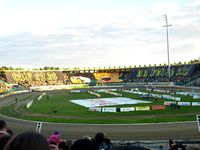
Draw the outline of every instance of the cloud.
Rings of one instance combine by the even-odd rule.
[[[7,3],[4,4],[4,10],[0,10],[1,25],[0,32],[0,63],[6,65],[14,64],[23,65],[25,64],[31,66],[33,62],[37,66],[45,66],[49,65],[58,66],[115,66],[162,63],[166,63],[166,35],[165,28],[162,27],[165,23],[162,17],[163,12],[168,14],[169,23],[173,25],[169,29],[171,61],[176,62],[176,61],[192,59],[199,57],[199,51],[200,46],[198,41],[200,37],[199,21],[199,8],[200,4],[196,0],[194,4],[178,3],[173,1],[169,2],[164,2],[156,1],[150,4],[142,6],[127,0],[120,5],[118,0],[115,4],[113,0],[80,0],[82,1],[64,2],[64,1],[57,6],[53,7],[53,3],[49,6],[44,7],[44,4],[35,10],[36,7],[26,4],[27,8],[20,8],[23,6],[12,6]],[[88,6],[94,6],[91,8]],[[103,8],[106,4],[107,6]]]

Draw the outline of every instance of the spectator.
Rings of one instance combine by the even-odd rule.
[[[16,104],[18,102],[18,98],[16,96],[15,101]]]
[[[66,141],[61,141],[59,145],[58,146],[59,150],[69,150],[69,146]]]
[[[6,145],[4,149],[5,150],[49,150],[49,146],[47,141],[45,137],[42,135],[38,133],[34,132],[24,132],[12,138]]]
[[[0,138],[4,135],[8,135],[7,130],[7,126],[5,121],[4,120],[0,120]]]
[[[90,136],[86,135],[85,136],[84,135],[82,139],[87,139],[91,141],[92,139]]]
[[[11,136],[13,136],[14,135],[12,130],[11,129],[7,129],[7,133]]]
[[[186,150],[186,145],[184,145],[181,143],[178,142],[174,144],[172,148],[172,150]]]
[[[11,137],[10,135],[3,135],[0,139],[0,150],[3,150],[8,141],[12,138]]]
[[[169,150],[173,150],[173,147],[177,144],[171,139],[170,139],[168,144]]]
[[[52,150],[59,150],[59,149],[58,145],[54,142],[50,142],[49,145],[49,149]]]
[[[99,150],[111,150],[112,149],[112,145],[110,139],[106,138],[104,133],[97,133],[95,136],[94,140],[97,145]]]
[[[98,146],[94,143],[95,142],[87,139],[80,139],[78,140],[77,140],[71,145],[70,150],[98,150]]]
[[[48,138],[48,142],[51,143],[56,143],[54,144],[59,145],[61,143],[61,139],[59,138],[61,138],[61,134],[57,131],[56,131]]]
[[[57,136],[61,137],[61,135],[59,131],[54,131],[53,135],[59,135]]]
[[[161,144],[158,149],[159,150],[165,150],[163,146]]]

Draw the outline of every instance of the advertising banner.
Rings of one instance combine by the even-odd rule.
[[[91,107],[90,106],[89,111],[94,112],[101,112],[101,107]]]
[[[165,101],[164,104],[166,106],[170,106],[171,102],[169,102]]]
[[[183,95],[189,95],[191,93],[187,92],[176,92],[176,94]]]
[[[181,101],[181,98],[179,97],[174,97],[174,100],[179,101]]]
[[[183,106],[190,106],[190,102],[178,102],[178,105]]]
[[[46,93],[44,93],[38,97],[37,100],[40,101],[45,94],[46,96]]]
[[[100,90],[96,90],[96,92],[105,92],[107,90],[103,89],[98,89]]]
[[[200,102],[192,102],[192,106],[200,106]]]
[[[148,106],[136,106],[135,109],[136,107],[136,111],[146,111],[150,110],[150,107]]]
[[[94,95],[98,97],[102,97],[101,96],[99,93],[96,93],[92,91],[88,91],[89,94]]]
[[[164,104],[166,106],[170,106],[172,104],[176,104],[176,102],[171,102],[173,101],[169,102],[171,101],[165,101]]]
[[[120,108],[120,112],[128,112],[135,111],[135,108],[133,107],[123,107],[125,108]]]
[[[75,93],[80,93],[80,90],[70,90],[70,92]]]
[[[102,112],[117,112],[116,109],[116,107],[103,107],[102,110]]]
[[[200,95],[195,95],[194,94],[193,99],[200,99]]]
[[[165,105],[152,105],[151,108],[153,110],[164,110],[165,109]]]
[[[28,108],[33,104],[33,100],[30,101],[26,104],[26,108]]]
[[[112,95],[117,96],[123,97],[122,96],[124,95],[117,93],[107,90],[104,92]]]

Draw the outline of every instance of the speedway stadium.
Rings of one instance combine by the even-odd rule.
[[[106,132],[113,140],[145,140],[188,139],[198,139],[199,135],[196,121],[196,117],[200,110],[200,60],[193,60],[186,63],[176,63],[171,65],[170,78],[168,75],[168,65],[116,67],[102,68],[76,68],[72,69],[48,68],[29,70],[2,67],[0,73],[0,104],[0,108],[1,118],[5,119],[14,131],[18,132],[29,129],[35,129],[37,122],[43,122],[42,133],[48,136],[52,130],[58,130],[62,132],[64,136],[75,140],[83,135],[93,135],[98,131]]]

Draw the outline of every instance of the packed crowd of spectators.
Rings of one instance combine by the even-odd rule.
[[[94,138],[88,136],[84,136],[83,138],[73,141],[61,140],[61,135],[59,131],[55,131],[47,138],[43,135],[39,133],[32,131],[23,132],[17,135],[13,135],[12,129],[8,129],[8,128],[5,121],[4,120],[0,120],[0,150],[112,150],[112,144],[110,140],[106,137],[104,133],[97,133]]]
[[[0,94],[7,90],[11,89],[13,87],[11,85],[7,84],[4,83],[0,81]]]
[[[118,147],[114,146],[109,138],[107,138],[105,134],[100,132],[96,134],[93,138],[89,136],[84,136],[80,139],[73,141],[66,140],[62,140],[61,134],[59,131],[55,131],[47,138],[43,135],[39,133],[32,131],[28,131],[20,133],[16,135],[14,135],[12,130],[8,128],[6,123],[4,120],[0,120],[0,150],[133,150],[131,149],[138,150],[150,150],[150,148],[148,148],[140,146],[128,146],[128,145],[123,147],[119,146]],[[158,146],[158,150],[200,150],[200,147],[196,146],[191,146],[187,147],[187,146],[172,140],[169,140],[167,148],[162,145]]]
[[[63,76],[60,80],[60,77],[59,79],[60,73],[55,72],[51,71],[53,72],[11,72],[6,74],[7,77],[10,82],[13,82],[21,85],[26,87],[37,86],[57,85],[63,85],[65,80],[64,81]]]
[[[129,70],[104,70],[86,71],[88,72],[82,71],[55,71],[57,70],[48,71],[0,71],[0,80],[8,83],[17,84],[21,85],[25,87],[40,86],[62,85],[75,84],[83,84],[88,83],[84,80],[87,78],[96,83],[102,84],[109,83],[134,82],[139,83],[144,82],[142,83],[159,82],[172,82],[179,85],[185,85],[193,82],[200,77],[200,64],[194,65],[185,65],[171,66],[170,77],[169,79],[168,73],[168,69],[166,66],[154,67],[129,68]],[[192,85],[199,86],[199,80]],[[1,82],[0,85],[1,87]]]

